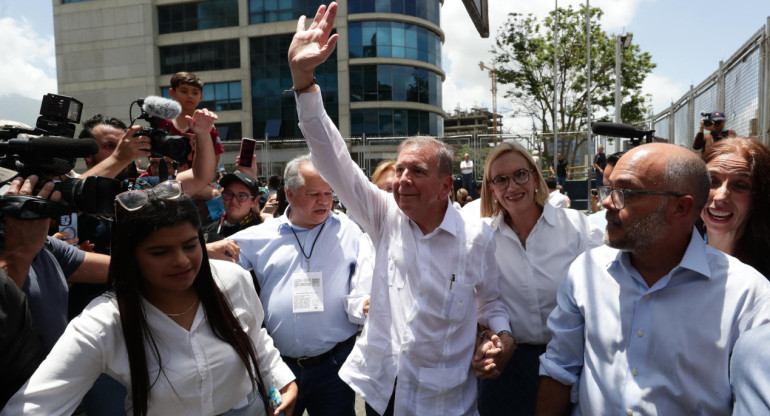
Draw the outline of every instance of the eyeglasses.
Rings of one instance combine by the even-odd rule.
[[[600,201],[604,201],[609,196],[611,196],[611,201],[615,209],[619,210],[624,208],[626,199],[630,195],[665,195],[681,197],[686,195],[669,191],[656,191],[634,190],[623,189],[606,186],[602,186],[598,188]]]
[[[512,174],[511,176],[499,175],[492,179],[490,182],[497,190],[503,190],[507,189],[511,180],[519,185],[523,185],[529,182],[530,178],[532,172],[535,172],[535,169],[520,169]]]
[[[177,180],[169,180],[159,184],[152,188],[147,190],[141,189],[124,192],[116,196],[116,202],[120,204],[126,211],[135,211],[145,206],[149,201],[150,192],[159,198],[166,199],[174,199],[178,198],[184,193],[182,183]]]
[[[251,198],[253,197],[250,194],[242,192],[238,193],[234,193],[234,192],[229,190],[225,190],[221,193],[223,200],[230,200],[234,197],[240,202],[245,202]]]

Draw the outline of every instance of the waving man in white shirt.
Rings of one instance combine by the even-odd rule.
[[[505,335],[510,329],[506,310],[498,298],[498,267],[494,258],[495,244],[492,230],[480,221],[463,219],[455,209],[448,209],[448,196],[452,189],[452,152],[433,138],[409,138],[400,145],[392,196],[374,186],[352,160],[340,133],[324,111],[320,90],[313,77],[313,69],[326,60],[335,47],[338,35],[329,36],[337,9],[336,2],[327,7],[321,5],[310,28],[305,30],[305,16],[301,17],[288,53],[299,115],[300,126],[311,150],[314,165],[372,239],[377,249],[369,318],[355,347],[340,371],[340,376],[379,414],[412,415],[476,415],[477,382],[470,368],[477,322]]]

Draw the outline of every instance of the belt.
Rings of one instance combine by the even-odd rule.
[[[290,362],[295,364],[301,368],[310,368],[318,365],[330,358],[340,350],[345,347],[355,342],[357,334],[355,334],[348,339],[337,344],[330,350],[316,356],[295,358],[286,356],[280,356],[286,362]]]

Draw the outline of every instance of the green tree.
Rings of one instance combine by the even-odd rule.
[[[557,79],[558,83],[558,132],[585,132],[587,125],[585,5],[576,10],[571,7],[559,8],[541,21],[532,15],[509,14],[508,20],[499,30],[493,50],[498,82],[508,87],[505,97],[511,100],[513,106],[521,114],[530,116],[543,133],[552,133],[554,81],[554,45],[553,18],[558,17],[559,34]],[[591,102],[592,114],[606,112],[614,106],[615,60],[615,38],[600,29],[599,22],[603,13],[600,8],[591,8]],[[655,66],[649,53],[641,51],[638,45],[632,44],[630,48],[623,51],[622,72],[622,94],[624,98],[621,110],[622,119],[629,124],[642,121],[646,116],[645,99],[641,91],[642,82]],[[564,138],[559,149],[573,166],[577,149],[587,141],[584,133],[559,135]],[[544,158],[551,164],[553,159],[547,146],[542,146]],[[553,137],[549,134],[543,137]]]

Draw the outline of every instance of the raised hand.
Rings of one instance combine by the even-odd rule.
[[[305,30],[306,19],[304,15],[299,18],[296,31],[289,49],[288,56],[289,62],[295,89],[302,89],[313,84],[313,72],[316,67],[327,60],[335,48],[339,35],[335,34],[330,36],[338,6],[336,2],[332,2],[328,7],[321,4],[309,28]]]

